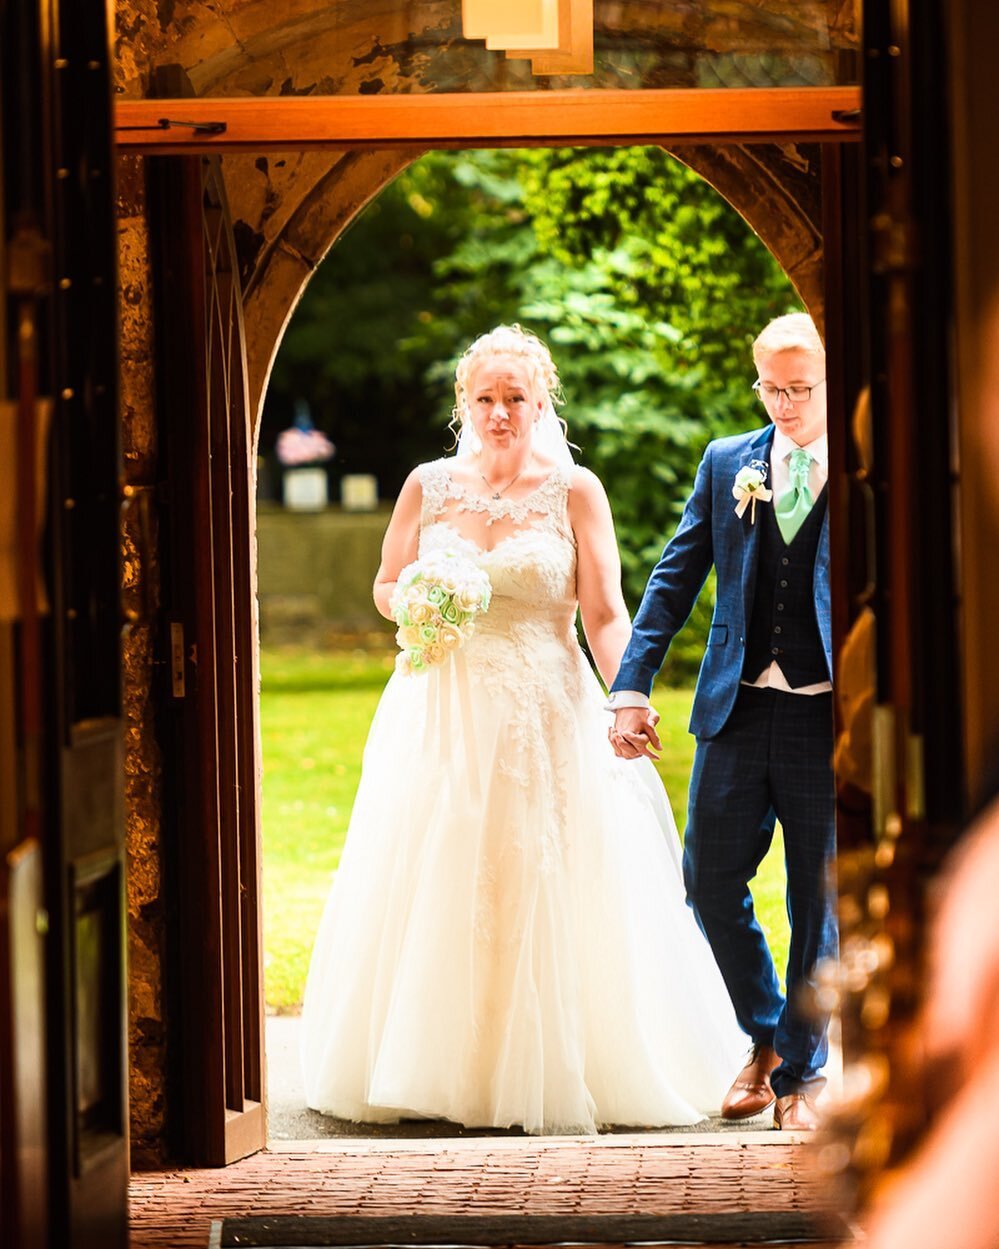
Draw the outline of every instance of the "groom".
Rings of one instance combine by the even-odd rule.
[[[616,717],[610,740],[621,758],[649,756],[660,747],[647,697],[672,639],[686,621],[713,563],[717,573],[717,600],[689,727],[697,739],[684,848],[684,874],[689,902],[711,946],[752,1051],[721,1107],[724,1118],[736,1120],[756,1115],[774,1104],[774,1126],[788,1130],[818,1127],[814,1098],[825,1083],[820,1073],[827,1056],[826,1025],[799,1008],[800,991],[818,960],[836,953],[838,932],[825,877],[835,852],[830,616],[825,363],[825,350],[810,316],[790,313],[769,323],[752,346],[759,380],[754,385],[771,423],[763,430],[718,440],[707,447],[680,524],[649,579],[610,698]],[[772,841],[774,813],[783,825],[791,938],[784,998],[764,935],[755,918],[749,884]]]

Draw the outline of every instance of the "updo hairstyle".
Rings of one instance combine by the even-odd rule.
[[[519,357],[526,362],[531,379],[532,389],[538,397],[546,396],[553,407],[563,401],[557,369],[548,348],[538,336],[516,324],[499,326],[475,339],[460,358],[456,368],[455,381],[456,401],[451,424],[457,430],[468,412],[468,388],[475,370],[481,362],[490,357],[501,356]]]

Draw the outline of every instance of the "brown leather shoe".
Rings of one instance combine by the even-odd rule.
[[[802,1092],[796,1092],[777,1098],[774,1109],[774,1125],[776,1129],[788,1131],[815,1131],[821,1126],[820,1116],[814,1103],[808,1095]]]
[[[770,1081],[770,1073],[780,1064],[780,1058],[770,1045],[754,1045],[749,1061],[739,1074],[724,1099],[721,1110],[722,1117],[727,1120],[742,1120],[761,1113],[774,1103],[775,1097]]]

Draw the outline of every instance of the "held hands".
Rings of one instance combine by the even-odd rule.
[[[626,707],[615,711],[615,723],[608,731],[609,740],[616,756],[625,759],[633,759],[644,757],[654,760],[659,758],[663,748],[655,727],[660,718],[654,708]]]

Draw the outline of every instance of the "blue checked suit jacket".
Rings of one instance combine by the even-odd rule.
[[[716,605],[698,680],[689,728],[697,738],[713,738],[724,726],[735,703],[744,664],[747,627],[752,610],[758,561],[760,525],[751,523],[749,510],[737,518],[732,488],[737,471],[755,460],[769,463],[774,428],[772,424],[761,430],[718,440],[709,444],[698,468],[694,488],[677,529],[649,578],[612,691],[631,690],[648,693],[673,639],[688,618],[713,563],[717,573]],[[829,523],[827,510],[821,530],[813,577],[817,621],[831,681],[832,666],[829,573]]]

